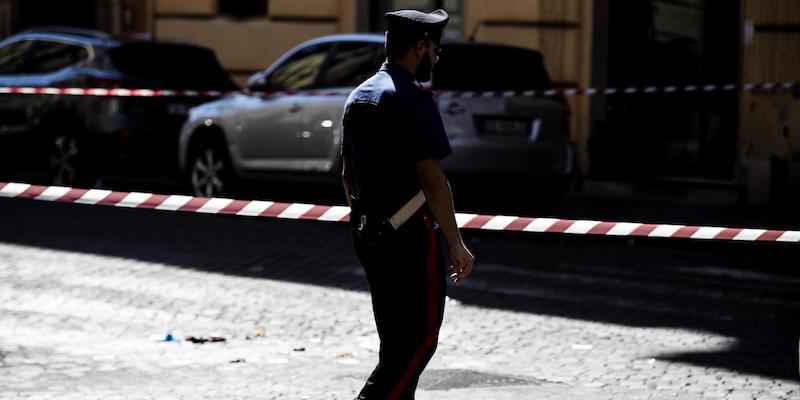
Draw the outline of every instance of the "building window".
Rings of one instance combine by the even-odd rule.
[[[698,0],[688,1],[683,3],[660,0],[653,1],[653,27],[655,39],[661,42],[697,42],[702,40],[703,17],[703,4]]]
[[[268,0],[218,0],[218,10],[220,14],[226,14],[241,17],[264,16],[267,14]]]

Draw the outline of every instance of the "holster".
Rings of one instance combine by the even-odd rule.
[[[419,210],[425,204],[426,200],[424,193],[421,189],[417,194],[410,199],[393,215],[388,218],[377,217],[367,212],[362,202],[356,197],[351,197],[351,206],[350,225],[359,237],[372,244],[377,244],[395,232]]]
[[[371,245],[377,245],[381,243],[395,232],[395,228],[391,225],[387,219],[381,218],[374,214],[368,213],[362,203],[357,199],[351,199],[351,208],[349,224],[357,236]]]

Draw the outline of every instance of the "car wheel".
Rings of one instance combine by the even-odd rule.
[[[48,160],[47,169],[47,180],[49,184],[61,186],[71,186],[84,182],[87,175],[87,166],[85,162],[86,157],[85,150],[76,136],[68,133],[54,135],[49,142]]]
[[[217,197],[221,195],[230,193],[233,186],[233,173],[227,152],[221,145],[204,144],[197,147],[192,156],[190,162],[189,178],[192,191],[195,196],[208,197]]]

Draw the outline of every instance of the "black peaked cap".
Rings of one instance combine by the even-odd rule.
[[[386,13],[385,17],[388,23],[388,30],[419,31],[431,37],[436,41],[440,40],[443,30],[449,21],[449,14],[445,11],[441,9],[429,13],[426,13],[415,10],[402,10]]]

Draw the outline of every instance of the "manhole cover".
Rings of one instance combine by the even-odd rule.
[[[539,384],[540,381],[533,379],[485,373],[476,371],[455,369],[446,369],[442,370],[429,370],[424,372],[420,378],[419,388],[429,390],[447,390],[461,388],[488,387],[519,386]]]

